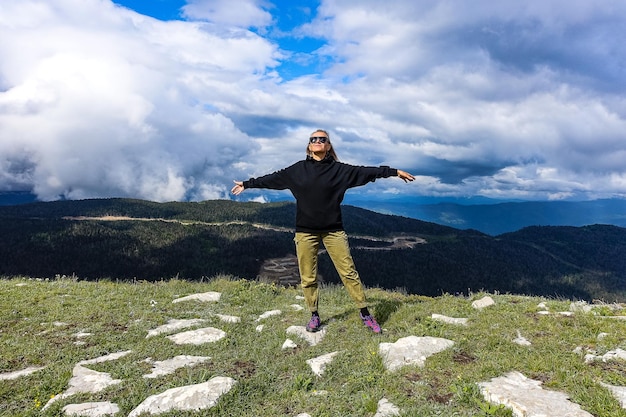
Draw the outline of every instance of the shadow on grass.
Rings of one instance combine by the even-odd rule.
[[[385,323],[393,313],[397,311],[403,303],[401,301],[393,300],[380,300],[375,304],[373,313],[377,320],[379,324]]]
[[[391,300],[370,300],[370,304],[371,306],[370,311],[374,316],[379,324],[385,323],[393,313],[397,311],[403,303],[401,301]],[[343,312],[334,314],[326,318],[322,318],[322,323],[327,324],[332,321],[337,320],[339,321],[344,320],[353,315],[358,313],[358,308],[356,308],[343,311]]]

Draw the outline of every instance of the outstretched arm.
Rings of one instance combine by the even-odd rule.
[[[397,176],[403,180],[405,182],[415,181],[415,177],[409,173],[401,170],[397,169]]]
[[[234,181],[235,184],[231,190],[231,193],[235,195],[237,195],[241,194],[244,190],[245,189],[242,181]]]

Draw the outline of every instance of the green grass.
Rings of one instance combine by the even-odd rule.
[[[497,304],[480,311],[472,308],[470,302],[487,294],[475,294],[469,298],[446,295],[432,298],[368,288],[368,299],[385,332],[381,336],[368,332],[359,321],[358,312],[342,286],[325,286],[321,291],[321,315],[329,331],[322,343],[314,347],[285,333],[287,326],[305,324],[309,313],[292,309],[301,291],[220,276],[203,283],[173,280],[154,283],[90,282],[67,279],[44,281],[21,277],[0,280],[0,373],[22,370],[28,366],[45,366],[45,370],[11,381],[0,381],[0,416],[57,416],[65,404],[89,401],[110,401],[118,404],[124,417],[148,396],[173,387],[203,382],[215,376],[230,376],[239,382],[213,409],[192,413],[171,413],[164,416],[295,416],[306,411],[312,416],[374,416],[378,402],[383,396],[400,408],[405,416],[512,416],[509,410],[485,403],[476,384],[514,370],[543,382],[543,388],[562,391],[596,417],[626,416],[626,412],[599,382],[626,386],[626,365],[622,362],[585,364],[582,356],[573,352],[579,345],[601,354],[617,348],[626,349],[626,321],[606,317],[624,313],[601,306],[590,313],[578,313],[570,317],[556,314],[538,315],[537,303],[545,302],[552,313],[569,310],[570,301],[511,295],[491,295]],[[424,367],[408,366],[394,372],[386,371],[378,354],[379,342],[392,342],[409,335],[443,337],[456,342],[452,348],[428,358]],[[41,409],[51,396],[65,392],[75,363],[127,349],[133,353],[115,361],[89,366],[124,381],[96,395],[83,394],[59,401],[42,413]],[[173,319],[201,318],[228,333],[226,339],[200,346],[178,346],[162,336],[146,338],[147,332]],[[143,359],[164,360],[180,354],[210,356],[212,360],[191,368],[184,368],[171,375],[148,380],[141,377],[151,370]],[[340,351],[321,378],[312,373],[305,360],[334,351]],[[171,303],[174,298],[207,291],[221,291],[222,297],[218,303],[183,302]],[[430,319],[433,313],[470,318],[468,327],[446,324]],[[263,332],[255,331],[259,314],[279,308],[284,314],[265,319]],[[213,313],[241,316],[241,323],[229,324],[220,322]],[[533,345],[525,347],[512,343],[519,330]],[[287,337],[294,339],[299,348],[284,351],[280,348]],[[80,331],[94,333],[77,346],[74,334]],[[602,332],[609,334],[603,339],[596,337]]]

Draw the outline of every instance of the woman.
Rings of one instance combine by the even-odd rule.
[[[350,188],[364,185],[377,179],[397,176],[406,182],[414,180],[414,176],[404,171],[391,168],[387,166],[373,167],[353,166],[339,162],[327,132],[320,129],[311,134],[306,151],[307,155],[306,159],[268,175],[243,181],[234,181],[235,185],[231,191],[234,195],[238,195],[248,188],[260,188],[280,190],[289,189],[296,199],[296,229],[295,240],[302,289],[307,307],[311,313],[311,318],[305,329],[310,332],[315,332],[321,329],[321,321],[318,311],[319,295],[317,277],[317,259],[320,242],[322,241],[346,289],[360,310],[360,317],[365,325],[375,333],[381,333],[380,327],[368,309],[363,287],[351,256],[347,236],[344,230],[340,206],[346,191]]]

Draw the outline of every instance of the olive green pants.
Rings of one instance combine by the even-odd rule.
[[[311,233],[297,232],[295,236],[295,242],[302,288],[307,308],[312,312],[318,311],[319,293],[317,276],[318,266],[318,252],[322,241],[336,269],[338,274],[350,296],[355,302],[358,308],[363,308],[367,306],[363,287],[350,252],[347,234],[343,231],[322,233]]]

